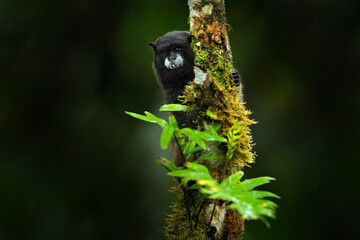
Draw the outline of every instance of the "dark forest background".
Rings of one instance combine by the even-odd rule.
[[[153,0],[109,1],[98,0],[28,1],[0,0],[0,240],[50,239],[54,240],[163,239],[164,219],[174,198],[167,190],[174,183],[162,168],[155,165],[155,158],[168,154],[161,151],[159,143],[160,128],[131,118],[124,114],[125,110],[136,112],[150,111],[156,114],[163,100],[151,66],[152,50],[147,44],[170,30],[187,30],[188,7],[186,1]],[[360,26],[359,1],[307,0],[226,0],[227,18],[233,29],[230,33],[234,62],[242,77],[247,108],[253,111],[252,118],[260,122],[252,128],[258,157],[252,167],[245,169],[245,177],[272,176],[278,179],[264,188],[280,195],[278,217],[269,230],[262,222],[247,221],[245,240],[358,239],[359,181],[359,100]]]

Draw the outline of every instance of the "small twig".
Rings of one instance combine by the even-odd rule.
[[[175,133],[174,131],[173,136],[178,147],[181,153],[182,159],[183,161],[181,162],[185,163],[185,159],[184,154],[181,148]]]
[[[214,205],[211,215],[210,219],[209,226],[211,226],[211,224],[215,211],[216,205],[217,207],[218,199],[216,199],[214,203]]]
[[[189,201],[187,194],[187,192],[184,186],[181,186],[181,183],[180,178],[178,181],[183,191],[184,196],[186,204],[187,211],[188,215],[189,226],[191,231],[192,231],[191,218],[191,214],[190,210]],[[183,154],[183,152],[181,148],[175,133],[173,133],[173,136],[178,147],[181,153],[181,154],[183,161],[184,162],[185,162],[185,158]],[[192,199],[193,201],[194,203],[194,199]]]
[[[187,211],[188,215],[189,226],[191,231],[193,231],[191,223],[191,216],[189,203],[188,198],[186,193],[186,189],[182,186],[181,187],[183,191],[186,204]]]
[[[182,150],[177,137],[175,133],[173,133],[173,138],[174,138],[177,145],[181,153],[181,156],[182,158],[184,164],[186,160],[185,159],[184,154]],[[192,193],[190,197],[191,197],[193,207],[195,207],[195,200],[193,195]]]
[[[196,218],[195,227],[195,231],[197,228],[198,222],[201,212],[203,208],[203,207],[208,200],[208,199],[205,198],[205,199],[201,204],[198,211]]]

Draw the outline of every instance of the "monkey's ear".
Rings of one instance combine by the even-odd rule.
[[[187,39],[190,44],[192,41],[192,35],[190,34]]]
[[[150,42],[149,45],[150,46],[152,47],[155,52],[156,50],[156,44],[152,42]]]

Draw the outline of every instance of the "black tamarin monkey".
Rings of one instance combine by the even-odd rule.
[[[189,32],[183,31],[173,31],[157,39],[155,43],[148,43],[154,50],[155,56],[153,64],[159,82],[163,89],[165,96],[165,101],[168,103],[173,103],[178,102],[178,95],[181,95],[187,83],[195,78],[193,69],[194,63],[194,54],[191,45],[191,36]]]
[[[155,43],[148,44],[153,48],[155,57],[154,58],[153,65],[158,81],[162,88],[164,93],[166,103],[179,103],[178,96],[182,94],[186,85],[194,79],[194,72],[193,68],[194,64],[194,53],[191,44],[191,36],[189,32],[183,31],[173,31],[157,39]],[[179,112],[174,112],[175,117],[180,127],[191,127],[193,119],[189,116],[189,113]]]
[[[154,49],[154,56],[153,67],[156,73],[157,79],[163,90],[165,97],[165,101],[167,104],[172,103],[179,103],[178,96],[183,94],[184,89],[187,84],[194,79],[194,53],[191,44],[192,38],[189,32],[185,31],[172,31],[159,38],[154,42],[148,44]],[[180,127],[193,127],[196,113],[192,112],[173,112],[174,115]],[[178,166],[182,165],[183,163],[182,155],[176,144],[176,142],[172,141],[172,149],[174,157],[174,163]],[[233,74],[234,81],[237,87],[240,85],[240,76],[236,70]]]

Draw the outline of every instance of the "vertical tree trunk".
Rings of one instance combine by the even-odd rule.
[[[228,26],[226,19],[224,0],[188,0],[189,12],[190,31],[193,36],[192,46],[195,54],[195,78],[193,83],[186,87],[183,98],[183,102],[200,110],[199,114],[205,119],[216,121],[222,123],[222,132],[226,136],[236,128],[236,132],[241,138],[231,159],[218,162],[214,161],[204,162],[213,177],[220,183],[226,177],[241,169],[246,165],[254,161],[254,155],[251,151],[253,146],[249,126],[255,122],[247,118],[250,113],[240,101],[242,97],[241,88],[236,87],[232,78],[233,67],[231,50],[228,35]],[[219,239],[223,240],[242,239],[244,220],[236,210],[227,209],[227,202],[210,200],[206,198],[196,190],[186,190],[178,186],[171,189],[179,196],[179,201],[174,204],[173,209],[175,213],[168,217],[167,236],[171,239]],[[226,155],[226,147],[218,149]]]
[[[224,88],[230,91],[235,91],[231,79],[231,74],[233,70],[231,49],[228,34],[228,30],[229,26],[226,19],[225,6],[224,0],[188,0],[190,15],[189,13],[190,31],[195,38],[193,46],[195,57],[195,64],[203,69],[205,68]],[[244,221],[237,211],[227,210],[225,203],[221,204],[217,200],[206,208],[206,212],[211,213],[210,218],[210,226],[213,232],[213,236],[217,239],[240,239],[243,232],[243,225]],[[214,169],[210,168],[212,175],[216,177],[220,182],[222,172],[220,166]],[[240,92],[240,98],[242,98],[242,93]],[[216,205],[214,209],[214,204]]]

